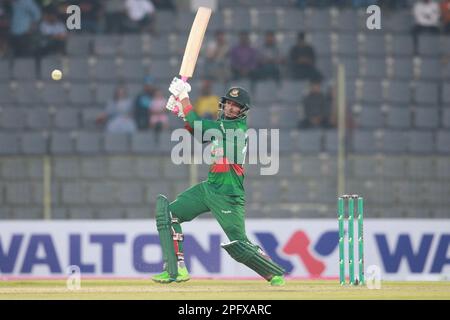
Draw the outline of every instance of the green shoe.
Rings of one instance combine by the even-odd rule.
[[[281,286],[285,285],[285,280],[283,276],[274,276],[270,281],[271,286]]]
[[[152,276],[152,280],[159,283],[170,283],[175,281],[176,282],[185,282],[191,279],[188,271],[186,267],[184,266],[178,266],[178,274],[176,279],[175,280],[171,278],[170,277],[169,273],[165,269],[162,273]]]

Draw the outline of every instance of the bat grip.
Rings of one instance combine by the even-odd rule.
[[[181,76],[181,78],[183,82],[187,82],[187,81],[189,77],[185,76]],[[178,106],[177,108],[176,106],[172,112],[175,114],[178,114],[179,110]],[[177,101],[180,99],[176,98]]]

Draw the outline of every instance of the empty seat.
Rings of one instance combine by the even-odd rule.
[[[50,136],[50,152],[54,154],[70,154],[74,152],[74,145],[71,133],[65,132],[53,132]]]
[[[176,17],[174,11],[170,10],[157,10],[155,16],[155,28],[158,33],[167,34],[170,32],[176,32],[175,27],[176,27],[175,23],[166,23],[169,21],[175,21]],[[212,15],[210,19],[214,17],[216,12]],[[210,27],[208,24],[208,28]]]
[[[271,203],[278,202],[280,199],[281,192],[279,184],[272,182],[268,182],[264,183],[260,183],[258,187],[261,197],[261,202],[266,203]]]
[[[317,55],[320,56],[330,56],[331,54],[331,38],[329,34],[325,33],[312,33],[311,35],[311,39],[310,44],[314,49]]]
[[[60,83],[46,83],[43,88],[42,91],[42,102],[46,104],[59,105],[64,105],[66,104],[68,99],[66,90],[62,84]]]
[[[361,94],[361,101],[365,102],[378,104],[382,102],[383,100],[383,87],[381,82],[379,81],[364,81],[363,84]]]
[[[434,108],[416,108],[414,113],[415,117],[415,126],[418,128],[427,128],[429,129],[438,128],[439,124],[439,114],[438,109]]]
[[[391,49],[390,53],[395,56],[407,56],[411,57],[412,56],[414,52],[414,48],[413,39],[411,35],[395,35],[394,33],[393,38],[391,44]]]
[[[266,111],[265,112],[249,113],[248,118],[248,123],[249,127],[258,128],[271,128],[272,126],[271,121],[271,117],[270,112]]]
[[[44,108],[35,108],[33,109],[27,110],[26,115],[26,126],[28,129],[35,130],[41,130],[50,128],[51,122],[51,117],[48,111],[48,109]]]
[[[89,107],[90,105],[94,103],[94,99],[92,90],[91,89],[89,84],[83,83],[72,83],[69,89],[68,98],[68,100],[71,104],[78,105],[85,107]]]
[[[450,83],[445,83],[442,88],[442,102],[448,105],[450,104]]]
[[[118,66],[113,58],[109,59],[98,59],[96,63],[91,67],[92,69],[92,73],[93,77],[97,80],[116,81],[117,79],[120,75],[120,71]]]
[[[293,129],[297,127],[298,123],[298,112],[297,108],[293,107],[281,107],[277,108],[273,108],[272,112],[275,117],[275,121],[274,126],[275,128],[286,129]]]
[[[408,148],[410,152],[427,154],[435,152],[434,138],[432,132],[410,131],[408,135]]]
[[[158,60],[154,59],[151,64],[150,69],[151,75],[158,79],[165,79],[170,75],[176,74],[175,69],[171,64],[169,60],[165,59]]]
[[[384,126],[384,117],[381,108],[375,107],[366,107],[361,110],[361,111],[358,117],[358,125],[362,128],[379,128]]]
[[[418,52],[420,56],[432,56],[436,57],[441,54],[440,53],[440,44],[441,44],[439,36],[435,35],[427,35],[423,34],[418,37]]]
[[[402,178],[406,177],[407,172],[406,170],[407,166],[404,158],[402,157],[397,157],[387,156],[382,158],[381,164],[380,169],[381,167],[381,172],[384,177],[391,178]]]
[[[10,63],[8,60],[4,59],[2,60],[0,60],[0,82],[4,82],[9,81],[11,76],[10,71]]]
[[[67,44],[66,51],[69,56],[81,56],[85,57],[89,55],[91,53],[92,47],[92,37],[91,35],[79,34],[71,34],[71,35],[67,40]]]
[[[278,99],[286,103],[291,103],[297,105],[303,100],[304,96],[307,86],[307,81],[283,81],[280,88],[274,93],[278,92]]]
[[[121,69],[120,73],[122,77],[126,80],[133,81],[133,80],[138,81],[142,81],[143,77],[148,74],[146,69],[143,64],[141,60],[137,59],[126,59],[128,60],[124,60]]]
[[[0,154],[3,155],[8,155],[17,154],[19,151],[19,138],[18,134],[14,133],[4,133],[0,132]]]
[[[302,153],[318,153],[323,150],[322,149],[322,131],[320,130],[301,130],[300,132],[299,130],[298,150]]]
[[[70,109],[66,108],[58,108],[55,113],[54,116],[54,122],[53,124],[55,128],[60,129],[74,129],[78,128],[79,124],[79,115],[77,110]]]
[[[358,12],[355,10],[349,9],[351,10],[341,10],[337,16],[335,21],[336,23],[336,29],[341,32],[352,32],[359,29],[359,25]]]
[[[424,191],[420,183],[412,183],[409,181],[401,181],[393,183],[397,191],[396,194],[401,204],[419,204],[424,202]]]
[[[5,104],[9,103],[13,103],[15,100],[15,96],[13,91],[9,84],[5,83],[0,83],[0,103],[5,103]]]
[[[245,31],[249,31],[252,30],[252,18],[250,14],[249,10],[248,10],[244,8],[238,8],[240,9],[233,10],[233,11],[230,16],[231,18],[230,24],[228,29],[235,32]]]
[[[394,33],[409,33],[413,25],[413,18],[411,13],[408,9],[403,11],[398,11],[392,12],[383,16],[383,28],[390,32]]]
[[[78,132],[76,136],[75,143],[75,149],[78,153],[83,154],[96,154],[100,152],[102,143],[101,138],[101,134],[99,133],[85,132]]]
[[[12,77],[17,80],[35,80],[36,78],[36,64],[35,59],[31,58],[18,58],[13,61],[12,68]]]
[[[96,121],[98,116],[102,113],[103,109],[101,108],[84,108],[81,112],[81,119],[82,127],[83,129],[92,130],[98,129],[98,125]]]
[[[0,124],[0,129],[7,129],[20,130],[24,128],[25,126],[26,113],[26,109],[24,108],[5,108],[1,111],[0,116],[1,121]]]
[[[157,153],[158,149],[158,145],[156,141],[156,137],[152,134],[145,132],[137,132],[139,133],[134,133],[131,137],[131,151],[135,153]]]
[[[130,147],[129,142],[129,136],[128,134],[116,133],[105,133],[104,136],[104,150],[108,153],[126,153],[128,152]]]
[[[257,26],[259,30],[263,31],[274,30],[278,30],[277,15],[275,11],[268,9],[270,10],[258,10],[257,21]],[[210,27],[209,25],[208,28]]]
[[[356,158],[352,159],[351,165],[349,169],[351,170],[356,178],[369,177],[375,177],[379,174],[377,160],[372,157],[354,157]]]
[[[386,53],[386,43],[384,35],[370,35],[370,33],[365,36],[365,38],[361,48],[364,55],[370,57],[374,56],[375,57],[381,57],[379,58],[385,57]]]
[[[359,153],[375,153],[379,151],[379,148],[375,134],[373,131],[369,131],[357,130],[353,132],[352,141],[352,148],[354,152]]]
[[[21,136],[21,150],[23,154],[31,155],[34,154],[45,154],[47,151],[47,136],[42,134],[43,133],[22,133]]]
[[[450,108],[445,108],[444,110],[443,108],[442,123],[442,127],[449,129],[450,129]]]
[[[381,79],[385,77],[386,75],[386,62],[384,58],[371,58],[373,59],[368,59],[364,61],[363,68],[364,72],[361,72],[365,79],[366,78],[374,78]]]
[[[389,128],[397,129],[406,129],[411,127],[411,113],[409,109],[410,108],[400,107],[393,107],[389,109],[387,113],[386,124]]]
[[[304,202],[308,202],[311,201],[309,187],[307,183],[303,181],[296,181],[288,180],[288,186],[286,192],[283,192],[282,196],[285,201],[292,203]]]
[[[150,41],[150,46],[149,50],[152,57],[167,57],[168,53],[172,53],[169,41],[169,37],[162,35],[158,37],[153,36]],[[187,40],[187,37],[182,39],[178,39],[181,43],[178,44],[181,53],[184,48],[185,44]],[[191,20],[190,25],[192,22]]]
[[[438,89],[438,85],[434,83],[425,82],[421,81],[416,83],[414,93],[415,98],[415,102],[419,104],[429,104],[434,105],[438,104],[438,96],[439,98]]]
[[[98,104],[104,105],[109,101],[113,99],[114,91],[116,87],[116,85],[115,84],[101,83],[96,86],[95,93],[95,102]]]
[[[325,131],[324,140],[324,148],[326,152],[331,153],[336,153],[338,150],[339,145],[338,140],[338,135],[337,130],[327,130]]]
[[[336,52],[338,56],[352,56],[356,57],[358,54],[358,42],[357,35],[355,34],[341,34],[338,36],[337,45],[337,50]]]
[[[382,143],[382,150],[387,153],[403,153],[407,151],[408,143],[408,137],[406,133],[402,131],[393,131],[387,130],[385,131],[384,131],[381,139]]]
[[[128,58],[129,57],[142,57],[144,54],[143,44],[141,35],[128,35],[124,37],[123,36],[120,42],[120,51],[123,56]]]
[[[41,92],[37,87],[35,82],[34,81],[32,82],[19,82],[16,90],[16,94],[17,102],[21,104],[26,104],[33,105],[41,102],[42,100]]]
[[[423,59],[421,60],[420,69],[420,79],[423,80],[440,80],[441,78],[441,74],[442,66],[441,62],[437,59]]]
[[[424,179],[431,179],[435,177],[434,171],[435,171],[433,158],[429,157],[409,157],[408,160],[407,175],[408,177]]]
[[[84,58],[70,58],[67,63],[67,67],[63,69],[64,78],[66,79],[73,80],[77,80],[84,81],[88,79],[89,79],[91,72],[91,68],[88,59]]]
[[[255,91],[255,102],[259,104],[267,104],[272,103],[277,100],[277,95],[273,93],[278,92],[278,85],[273,81],[261,81],[256,84]]]
[[[438,152],[447,154],[450,153],[450,132],[441,130],[442,131],[438,131],[436,135],[436,148]]]
[[[318,9],[316,10],[312,10],[305,15],[305,26],[307,30],[318,31],[330,31],[332,28],[331,21],[332,21],[330,13],[331,12],[327,9]]]
[[[386,89],[386,101],[398,104],[408,104],[411,100],[411,93],[410,86],[408,82],[398,81],[390,81]]]
[[[60,57],[54,56],[49,56],[51,57],[46,57],[41,60],[40,63],[40,78],[43,80],[48,81],[52,81],[52,79],[51,75],[52,71],[56,69],[63,70],[63,65],[62,60]]]
[[[414,75],[414,64],[412,58],[397,58],[399,59],[395,59],[392,68],[392,77],[396,79],[401,79],[406,81],[412,79]]]
[[[283,10],[282,15],[279,22],[279,28],[286,31],[298,31],[305,30],[305,16],[303,11],[294,9],[290,9],[288,10]],[[272,15],[274,15],[274,12],[272,11]]]
[[[360,72],[359,70],[359,66],[358,59],[356,58],[347,58],[339,57],[338,64],[343,64],[343,65],[345,69],[345,74],[347,79],[350,80],[354,79],[358,77]]]
[[[115,35],[96,35],[94,38],[93,49],[94,53],[99,56],[115,56],[119,54],[120,44],[120,37]]]

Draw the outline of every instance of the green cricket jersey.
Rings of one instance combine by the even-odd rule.
[[[202,126],[202,135],[209,129],[215,129],[220,131],[220,136],[217,131],[218,138],[215,139],[216,134],[213,134],[211,154],[213,161],[209,171],[207,182],[211,187],[221,194],[237,196],[244,196],[244,171],[243,164],[245,159],[247,148],[247,126],[246,117],[232,120],[225,120],[219,119],[215,121],[211,120],[202,119],[190,108],[185,108],[186,116],[185,118],[191,128],[194,128],[194,122],[200,121]]]

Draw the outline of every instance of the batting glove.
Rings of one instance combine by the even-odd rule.
[[[174,77],[169,87],[169,89],[170,93],[181,101],[182,100],[189,97],[188,93],[191,91],[191,86],[186,82],[176,77]]]
[[[176,99],[173,95],[171,95],[168,100],[167,105],[166,103],[166,108],[176,115],[184,120],[185,118],[185,117],[182,106],[180,101]]]

